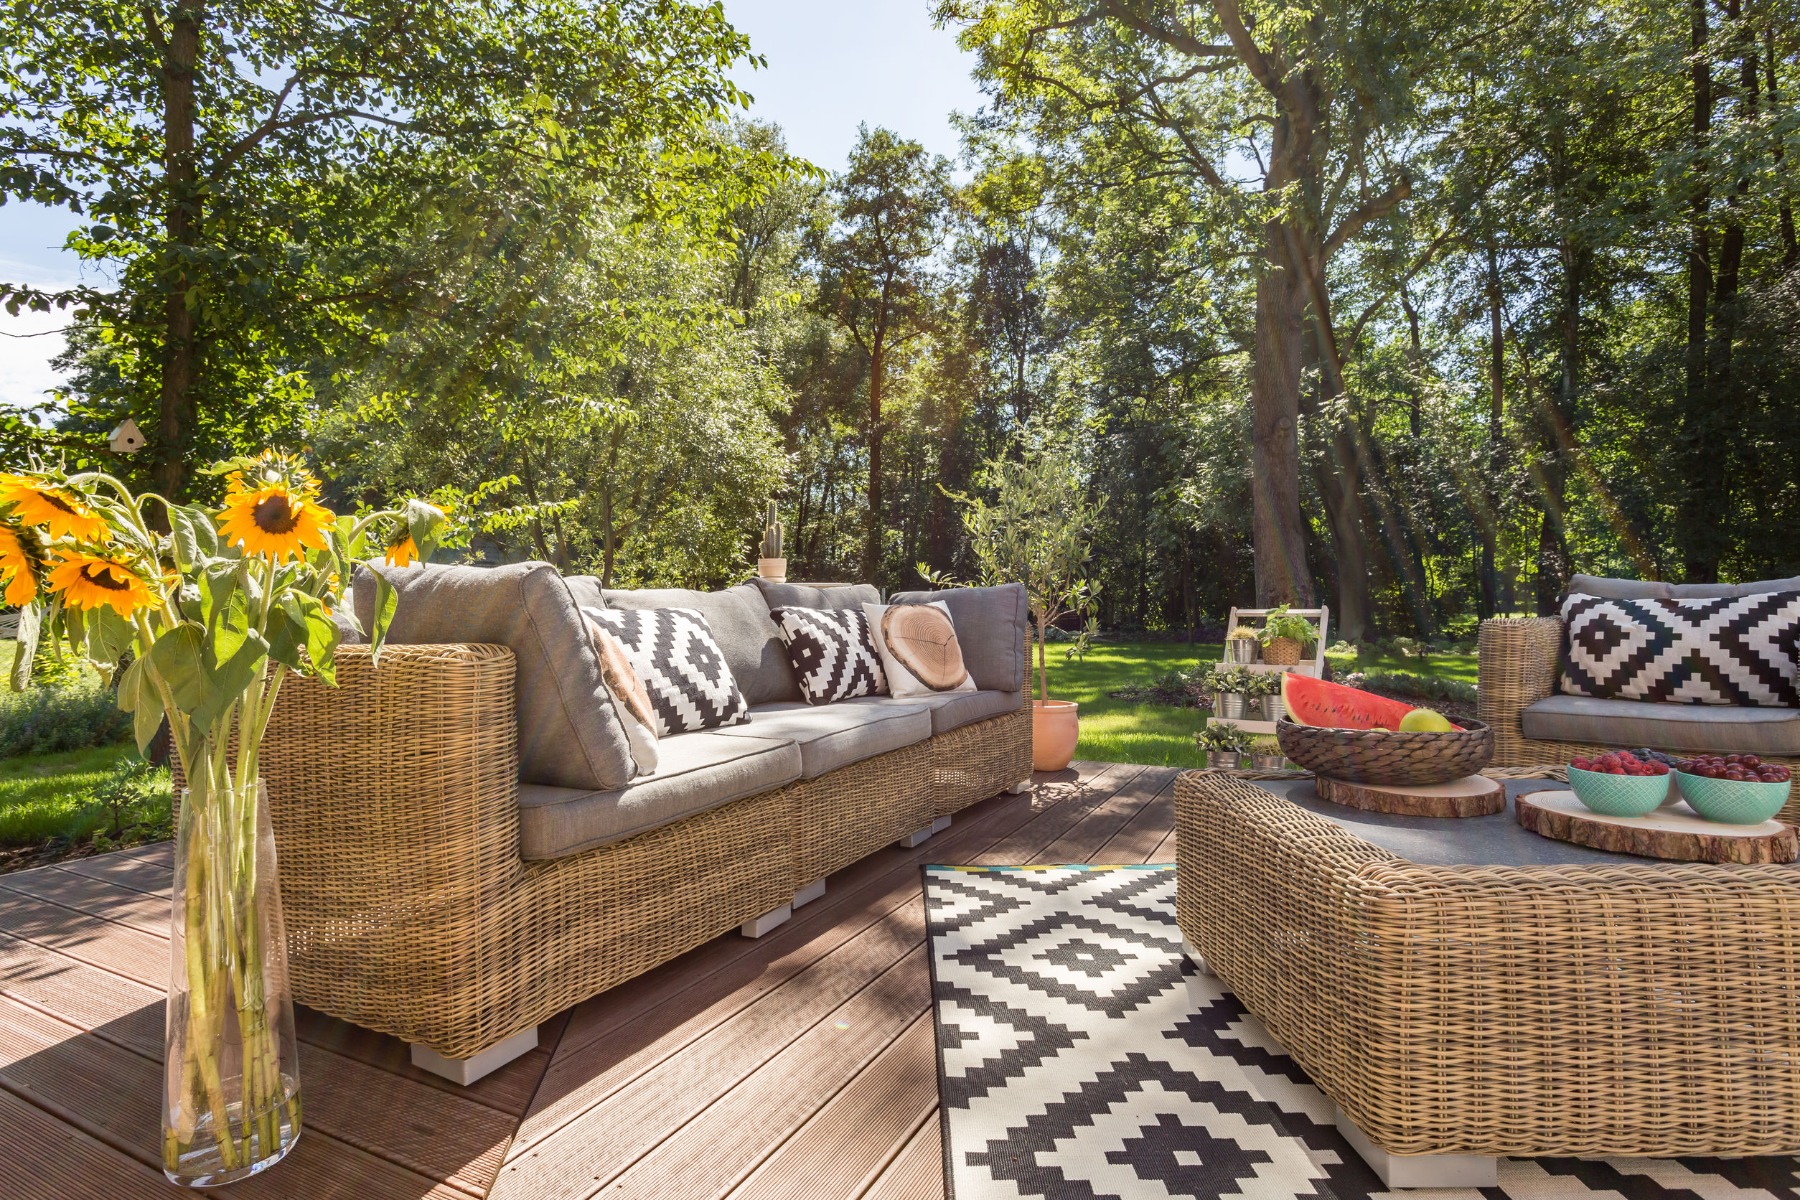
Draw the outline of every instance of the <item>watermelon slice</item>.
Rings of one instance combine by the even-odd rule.
[[[1368,730],[1380,726],[1391,730],[1397,729],[1402,718],[1412,710],[1413,706],[1368,692],[1293,672],[1282,675],[1282,697],[1291,718],[1298,723],[1315,726]]]

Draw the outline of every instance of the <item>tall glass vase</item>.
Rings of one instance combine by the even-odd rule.
[[[173,902],[171,980],[167,1005],[163,1166],[172,1183],[194,1187],[222,1185],[251,1176],[278,1162],[295,1145],[301,1130],[298,1060],[274,840],[261,779],[210,787],[197,777],[182,797],[177,831]]]

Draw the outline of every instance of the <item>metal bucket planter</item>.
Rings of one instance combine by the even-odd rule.
[[[1240,753],[1233,751],[1207,751],[1207,762],[1209,767],[1224,770],[1235,770],[1240,769],[1241,757]]]
[[[1227,640],[1225,646],[1227,663],[1235,665],[1252,664],[1258,661],[1260,646],[1254,639],[1237,638]]]
[[[1248,719],[1250,700],[1242,693],[1221,693],[1214,696],[1214,717],[1224,720],[1237,721]]]
[[[1278,771],[1284,769],[1285,757],[1279,752],[1273,753],[1260,753],[1251,755],[1252,768],[1258,772],[1271,771]]]
[[[1261,698],[1260,702],[1264,720],[1272,722],[1278,721],[1286,715],[1287,711],[1283,697],[1278,693]]]

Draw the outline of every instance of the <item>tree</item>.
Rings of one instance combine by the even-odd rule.
[[[863,126],[845,171],[833,180],[831,191],[838,203],[837,221],[818,249],[821,276],[820,299],[865,356],[868,366],[866,434],[868,487],[863,569],[866,580],[880,581],[883,565],[882,445],[884,433],[883,399],[891,354],[927,331],[937,304],[936,257],[946,236],[951,186],[947,159],[929,156],[921,146],[880,127],[872,131]]]
[[[10,5],[1,13],[0,194],[69,207],[86,218],[69,245],[117,281],[53,295],[0,285],[9,307],[74,307],[79,324],[93,327],[115,390],[86,400],[136,418],[149,435],[148,476],[165,496],[183,492],[192,459],[222,453],[249,428],[295,427],[299,363],[374,315],[387,320],[419,298],[424,281],[391,268],[384,252],[421,204],[494,161],[534,162],[571,180],[604,181],[618,202],[712,221],[734,193],[757,188],[770,163],[712,138],[706,125],[744,98],[726,74],[748,51],[719,8],[643,0],[597,5],[567,0],[496,6],[461,0],[429,5],[379,0],[347,7],[315,2],[161,0],[136,6],[73,0],[48,7]]]

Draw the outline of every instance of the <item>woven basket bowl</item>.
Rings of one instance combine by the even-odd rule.
[[[1475,774],[1487,766],[1493,755],[1493,733],[1486,724],[1473,720],[1460,721],[1464,729],[1442,732],[1412,732],[1342,729],[1302,725],[1285,716],[1276,724],[1277,741],[1288,758],[1317,775],[1348,782],[1392,786],[1420,786],[1442,783]]]

